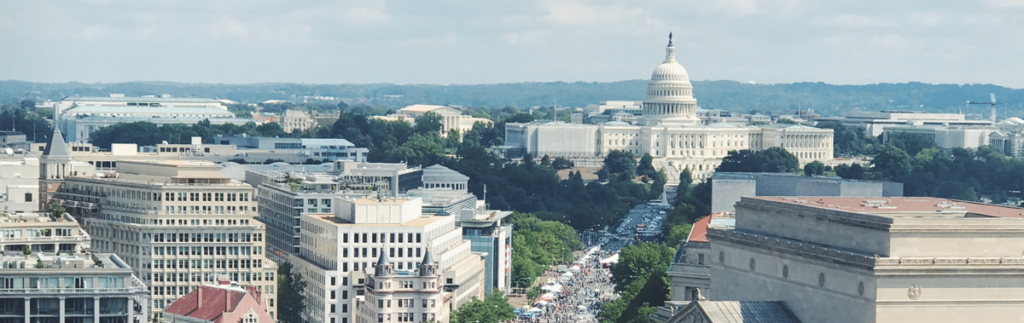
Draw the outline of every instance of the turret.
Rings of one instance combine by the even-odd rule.
[[[389,260],[387,254],[386,248],[381,248],[380,256],[375,266],[375,276],[392,276],[392,265]]]
[[[433,259],[431,253],[429,249],[427,249],[421,262],[419,266],[419,276],[437,276],[438,267],[437,263]]]

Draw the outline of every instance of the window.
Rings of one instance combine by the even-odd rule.
[[[699,265],[703,265],[705,264],[704,255],[705,254],[698,254],[698,263]]]
[[[25,193],[25,202],[32,202],[32,193]]]

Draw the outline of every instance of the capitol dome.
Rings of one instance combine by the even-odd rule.
[[[666,58],[653,72],[647,88],[647,97],[644,101],[643,108],[644,123],[650,125],[671,123],[680,124],[695,124],[699,122],[696,112],[696,100],[692,95],[692,87],[686,69],[676,61],[670,33],[669,43],[666,49]]]

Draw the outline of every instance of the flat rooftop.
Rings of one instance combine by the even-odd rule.
[[[425,227],[433,223],[448,218],[444,216],[425,216],[416,218],[401,224],[395,223],[355,223],[344,221],[332,215],[310,215],[310,217],[338,227]]]
[[[1019,218],[1024,218],[1024,209],[1020,208],[929,197],[819,197],[815,196],[807,197],[773,197],[761,196],[747,198],[754,200],[763,200],[803,206],[865,214],[893,218],[956,218],[979,217]]]

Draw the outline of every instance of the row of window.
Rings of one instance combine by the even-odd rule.
[[[262,259],[184,259],[174,260],[154,259],[151,264],[145,264],[145,269],[186,269],[193,268],[198,269],[202,268],[207,269],[237,269],[262,268]]]
[[[258,255],[262,254],[263,246],[258,246],[198,246],[186,247],[170,246],[166,247],[160,246],[152,248],[152,255],[156,256],[175,255]]]
[[[143,240],[153,242],[259,242],[263,241],[263,233],[172,233],[153,233],[150,240],[150,233],[143,233]]]
[[[225,193],[203,192],[164,192],[163,199],[165,201],[177,201],[181,202],[186,201],[226,201],[230,202],[237,201],[250,201],[250,193],[246,192],[240,193]],[[155,200],[160,201],[159,195],[155,195]]]
[[[388,235],[384,233],[354,233],[352,235],[354,243],[371,243],[386,242],[384,238]],[[422,239],[422,235],[419,233],[409,233],[405,234],[399,233],[389,233],[390,243],[396,243],[396,236],[397,238],[397,243],[413,243],[414,238],[415,236],[415,243],[421,243]],[[342,243],[348,243],[349,234],[345,232],[342,236]]]
[[[146,280],[154,282],[217,282],[217,275],[234,274],[245,281],[275,281],[274,272],[267,272],[263,274],[257,273],[219,273],[208,272],[204,273],[147,273]]]

